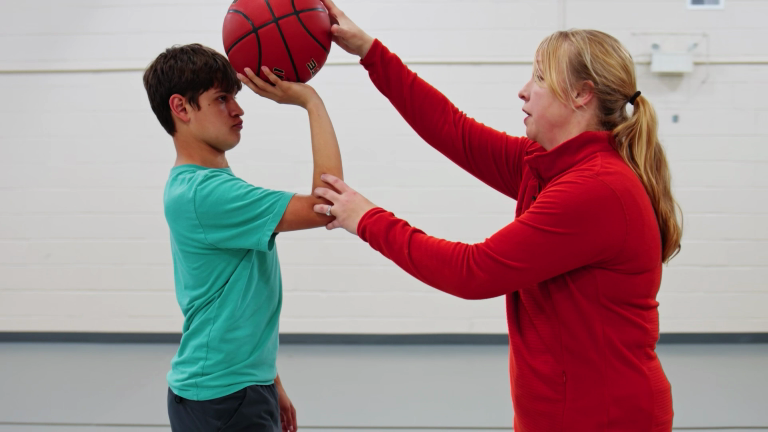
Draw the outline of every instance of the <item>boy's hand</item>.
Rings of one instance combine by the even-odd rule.
[[[281,104],[287,104],[300,106],[306,109],[309,104],[320,99],[318,95],[312,87],[306,84],[287,82],[283,81],[275,75],[265,66],[261,67],[264,73],[274,85],[270,85],[262,80],[249,68],[245,68],[246,76],[238,73],[237,78],[258,95],[274,101]]]
[[[298,428],[296,418],[296,411],[293,405],[282,386],[283,385],[277,385],[278,395],[278,401],[280,412],[281,424],[283,432],[295,432]]]

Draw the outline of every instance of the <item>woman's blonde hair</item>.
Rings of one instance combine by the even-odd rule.
[[[679,252],[682,233],[682,213],[671,192],[671,178],[665,154],[657,136],[657,121],[654,109],[644,96],[634,96],[637,91],[634,64],[630,54],[617,39],[603,32],[592,30],[571,30],[556,32],[543,40],[537,49],[535,78],[541,85],[541,79],[563,103],[572,104],[573,97],[585,82],[591,82],[598,105],[597,129],[613,132],[617,150],[641,181],[653,205],[661,234],[662,246],[662,262],[667,262]],[[626,105],[633,99],[633,111],[631,115],[627,112]]]

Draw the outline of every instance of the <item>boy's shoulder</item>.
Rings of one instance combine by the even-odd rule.
[[[177,212],[186,212],[194,209],[199,205],[199,201],[214,201],[226,194],[227,185],[233,181],[237,182],[242,181],[232,174],[220,169],[208,169],[204,167],[185,165],[172,168],[166,184],[163,198],[166,215],[171,215]]]
[[[220,191],[223,189],[240,186],[247,183],[245,181],[237,177],[228,169],[213,169],[202,167],[185,165],[174,167],[170,174],[166,187],[166,194],[170,191],[177,195],[193,197],[200,192],[207,193],[215,190]]]

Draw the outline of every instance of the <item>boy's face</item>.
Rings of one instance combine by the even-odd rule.
[[[189,127],[192,134],[197,138],[219,151],[227,151],[235,147],[240,142],[243,123],[241,116],[245,113],[235,99],[235,94],[224,92],[216,88],[212,88],[200,95],[198,103],[199,109],[191,108],[189,112],[190,118]]]

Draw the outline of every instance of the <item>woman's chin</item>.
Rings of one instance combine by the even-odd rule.
[[[530,127],[527,126],[526,129],[526,137],[532,141],[537,142],[535,131]]]

